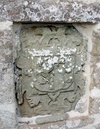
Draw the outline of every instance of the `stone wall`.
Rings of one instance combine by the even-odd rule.
[[[100,2],[99,0],[95,2],[94,0],[86,1],[79,0],[75,1],[55,0],[54,1],[50,0],[39,0],[36,2],[33,0],[25,0],[27,1],[19,0],[1,0],[0,3],[0,67],[0,104],[0,129],[40,129],[72,129],[76,128],[83,129],[99,129],[100,127],[100,71],[100,30]],[[87,39],[88,39],[88,49],[87,56],[88,56],[86,72],[87,84],[87,96],[80,100],[79,107],[83,107],[83,103],[85,104],[86,103],[88,107],[87,106],[88,109],[84,117],[79,117],[77,113],[73,115],[77,117],[71,118],[67,120],[65,120],[57,122],[48,123],[41,125],[36,125],[29,124],[34,121],[33,120],[32,118],[23,120],[20,118],[18,116],[17,106],[15,96],[14,72],[14,65],[13,67],[14,59],[14,46],[15,42],[14,31],[14,26],[18,24],[18,27],[21,22],[26,23],[35,23],[39,24],[39,22],[46,23],[59,23],[63,24],[72,23],[75,28]]]

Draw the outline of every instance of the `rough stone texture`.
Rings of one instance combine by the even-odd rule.
[[[89,111],[92,115],[91,116],[89,115],[92,119],[93,121],[89,125],[87,124],[88,120],[88,119],[85,118],[85,122],[80,126],[80,124],[78,124],[72,123],[72,120],[66,120],[69,121],[70,121],[71,124],[69,125],[69,129],[70,128],[73,129],[75,125],[78,125],[74,128],[90,129],[88,128],[94,129],[99,128],[100,122],[100,115],[99,117],[100,109],[100,92],[98,86],[99,85],[94,85],[93,81],[92,80],[94,79],[93,73],[94,75],[94,70],[96,67],[96,65],[94,64],[98,62],[96,59],[96,56],[93,56],[93,52],[95,48],[94,45],[97,45],[94,42],[93,38],[94,32],[98,32],[96,33],[97,37],[99,37],[98,35],[100,34],[99,31],[100,24],[95,25],[89,24],[74,24],[74,25],[78,30],[79,31],[88,39],[88,57],[87,66],[86,70],[87,68],[86,78],[89,78],[87,84],[88,85],[92,84],[91,85],[90,90],[91,88],[90,94],[88,91],[87,94],[87,98],[86,98],[88,102],[88,98],[90,95],[90,101],[89,106],[90,104]],[[38,128],[47,128],[47,129],[52,128],[59,128],[63,129],[63,128],[68,128],[68,127],[66,127],[65,122],[64,124],[65,120],[64,122],[61,122],[61,127],[60,124],[59,126],[60,122],[55,124],[50,125],[52,124],[50,124],[41,126],[38,126]],[[21,127],[20,125],[20,128],[24,129],[24,128],[28,129],[29,128],[37,128],[36,126],[31,127],[29,124],[23,125],[23,122]],[[99,38],[95,38],[95,40],[97,39],[97,43],[99,43],[98,39]],[[100,73],[96,72],[97,76],[99,76],[99,74]],[[98,81],[99,78],[95,78]],[[82,105],[81,101],[80,104],[81,105]],[[79,122],[81,119],[78,120],[78,121]],[[97,51],[96,49],[95,53]],[[94,63],[91,62],[95,62],[94,61],[96,62]],[[91,74],[91,79],[90,77]],[[98,115],[93,115],[96,114]],[[27,120],[26,123],[28,122]],[[98,47],[97,48],[98,50]]]
[[[92,55],[91,58],[91,69],[92,67],[91,72],[92,72],[91,79],[91,97],[90,102],[91,106],[90,106],[91,108],[90,113],[100,113],[100,24],[98,24],[96,28],[93,32],[92,34],[92,38],[93,48],[91,54]]]
[[[56,0],[52,2],[51,0],[49,1],[45,0],[37,1],[38,2],[31,0],[24,0],[26,1],[20,0],[9,0],[5,1],[1,0],[0,3],[0,21],[8,20],[18,22],[32,22],[30,21],[37,22],[63,22],[67,23],[76,22],[94,22],[92,23],[99,22],[100,20],[100,2],[93,2],[93,1],[86,4],[85,2],[79,1],[67,1],[67,2],[63,0]]]
[[[99,129],[100,125],[100,120],[99,122],[100,115],[93,115],[95,116],[91,116],[87,118],[76,119],[78,118],[74,119],[65,121],[57,123],[54,123],[41,125],[36,126],[38,125],[34,125],[32,126],[31,124],[31,126],[27,124],[21,125],[21,123],[18,127],[18,129],[91,129],[89,128],[93,129],[97,129],[95,128]]]
[[[25,125],[19,124],[18,129],[91,129],[89,128],[94,129],[100,129],[100,115],[95,115],[93,116],[88,117],[90,118],[77,119],[71,120],[66,122],[66,121],[55,123],[41,125],[36,126],[38,125],[33,125],[23,124]]]
[[[20,38],[20,44],[16,45],[21,47],[19,51],[17,46],[17,56],[15,64],[16,64],[16,72],[18,80],[16,80],[16,88],[18,103],[20,108],[21,116],[27,117],[41,115],[51,114],[58,113],[62,114],[67,112],[68,111],[74,110],[77,102],[81,97],[84,93],[85,89],[85,83],[84,70],[86,58],[87,44],[86,40],[83,38],[82,34],[77,31],[72,25],[66,26],[60,26],[62,25],[56,26],[47,26],[41,26],[37,27],[33,25],[30,26],[24,25],[21,29],[19,36]],[[59,36],[62,35],[62,37]]]
[[[67,113],[62,114],[58,115],[56,113],[56,115],[44,117],[45,118],[41,117],[37,118],[36,121],[37,124],[42,124],[53,123],[54,122],[67,120],[69,116]]]
[[[92,25],[88,24],[83,24],[79,25],[75,25],[77,29],[81,31],[84,36],[88,38],[88,49],[89,47],[88,55],[89,59],[88,57],[88,64],[90,67],[91,68],[87,67],[88,69],[87,78],[90,74],[90,80],[89,78],[90,82],[87,84],[90,85],[90,94],[88,93],[90,97],[89,108],[89,112],[92,114],[98,113],[99,115],[100,111],[100,24],[96,24]]]
[[[7,22],[0,22],[0,129],[5,129],[12,128],[12,129],[14,128],[16,123],[15,116],[16,115],[15,112],[15,106],[14,89],[13,72],[13,55],[12,51],[13,47],[12,39],[13,41],[12,30],[12,22],[11,22],[5,21]]]
[[[54,2],[56,3],[42,2],[37,2],[39,3],[34,2],[31,0],[27,1],[26,0],[23,4],[23,12],[24,16],[22,20],[30,21],[49,22],[68,22],[66,23],[75,22],[96,22],[100,21],[100,14],[99,16],[100,11],[100,7],[99,3],[86,4],[81,2],[76,2],[78,1],[74,2],[72,1],[68,2],[67,0],[67,2],[62,0],[60,1]]]
[[[16,20],[14,21],[21,20],[22,16],[22,0],[15,0],[17,1],[13,0],[7,0],[3,1],[5,0],[0,0],[0,21],[5,21],[10,20],[8,21],[13,21],[14,18]]]
[[[100,89],[100,23],[98,26],[98,29],[93,31],[92,37],[93,45],[93,49],[91,53],[92,53],[92,60],[91,65],[94,67],[93,72],[93,82],[92,80],[93,84],[91,84],[95,87],[96,87]]]
[[[88,0],[90,1],[85,0],[69,1],[69,2],[65,0],[48,0],[37,0],[37,2],[34,0],[0,0],[0,129],[16,129],[15,124],[16,124],[15,117],[15,110],[14,89],[13,75],[12,54],[13,50],[12,49],[12,31],[11,27],[13,21],[16,22],[63,22],[67,23],[76,22],[100,22],[100,0]],[[90,97],[89,110],[90,114],[88,119],[84,118],[84,120],[80,119],[77,119],[55,123],[38,126],[33,127],[28,124],[22,123],[22,125],[19,125],[19,129],[51,129],[68,129],[68,128],[72,129],[76,128],[83,129],[100,129],[100,75],[100,49],[99,51],[100,45],[100,24],[95,25],[87,24],[88,25],[81,24],[77,24],[79,25],[75,25],[86,37],[90,37],[88,38],[90,45],[87,47],[89,47],[88,56],[89,56],[87,66],[91,66],[92,67],[87,67],[88,71],[86,77],[91,80],[86,83],[90,86],[91,83],[90,92],[90,94],[88,91],[87,96],[91,96]],[[89,102],[88,97],[87,97],[87,102],[88,100]],[[7,22],[8,20],[12,22]],[[90,75],[91,73],[91,77],[90,79]],[[82,105],[81,103],[80,101],[80,105]]]

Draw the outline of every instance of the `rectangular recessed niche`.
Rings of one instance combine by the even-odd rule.
[[[86,90],[86,80],[84,75],[86,71],[85,70],[86,63],[87,57],[87,41],[83,37],[81,33],[72,25],[36,25],[32,24],[30,25],[24,24],[19,27],[15,27],[15,37],[16,41],[15,46],[15,74],[16,97],[18,105],[19,110],[21,117],[33,117],[43,115],[47,115],[64,114],[68,112],[69,114],[72,112],[77,112],[82,114],[88,109],[84,107],[85,103],[81,107],[82,98],[85,94]]]

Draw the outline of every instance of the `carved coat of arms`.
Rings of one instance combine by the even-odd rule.
[[[32,26],[34,27],[23,28],[21,29],[20,34],[20,51],[18,51],[18,55],[15,63],[16,65],[16,70],[17,76],[16,87],[18,103],[20,106],[20,108],[22,116],[31,116],[44,114],[63,113],[74,109],[75,106],[80,97],[84,92],[85,81],[84,80],[84,68],[86,57],[86,44],[81,34],[72,26],[62,26],[64,27],[50,26],[36,27]]]

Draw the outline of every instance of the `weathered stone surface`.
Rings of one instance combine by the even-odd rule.
[[[100,98],[93,98],[91,99],[90,100],[90,110],[91,108],[90,113],[93,114],[97,114],[98,113],[99,115],[100,111]],[[100,93],[99,92],[99,94],[100,94]]]
[[[69,23],[74,22],[94,22],[92,23],[99,22],[100,20],[100,3],[98,2],[94,2],[86,4],[85,2],[81,1],[67,1],[67,2],[62,0],[60,1],[46,1],[44,0],[40,1],[26,0],[25,1],[19,0],[9,0],[5,1],[0,1],[0,13],[1,13],[0,17],[0,21],[8,20],[12,21],[27,22],[65,22]]]
[[[56,115],[58,114],[51,116],[43,117],[39,117],[36,119],[36,123],[39,124],[53,123],[54,122],[67,120],[69,116],[67,113],[63,113],[65,114]]]
[[[100,88],[100,25],[99,23],[98,28],[95,32],[94,30],[92,38],[93,43],[92,56],[92,57],[91,61],[92,59],[91,67],[92,65],[93,69],[92,73],[93,71],[92,76],[93,78],[92,83],[94,84],[91,84],[95,87]]]
[[[22,16],[22,0],[4,0],[6,1],[2,0],[0,2],[0,21],[7,21],[7,20],[11,21],[16,20],[14,21],[21,20]]]
[[[16,121],[15,121],[15,118],[16,116],[15,115],[16,115],[14,112],[13,113],[11,111],[6,111],[6,109],[4,111],[0,110],[0,129],[17,129]],[[6,107],[3,107],[6,108]],[[9,108],[10,108],[10,107]],[[10,110],[11,110],[11,109]]]
[[[92,86],[95,87],[99,88],[100,90],[100,56],[93,56],[92,57],[92,69],[93,67],[92,76]],[[97,55],[100,53],[98,52],[96,52]],[[99,44],[98,46],[97,50],[99,48]],[[100,51],[100,49],[98,50]],[[99,42],[100,42],[100,41],[99,40]]]
[[[13,42],[12,29],[12,22],[5,21],[7,22],[0,22],[0,129],[16,128],[15,127],[16,122],[15,115],[15,97],[14,88],[15,90],[14,86],[13,73],[13,50],[12,52],[13,48],[13,44],[12,40]]]
[[[91,90],[90,94],[91,92],[90,97],[91,97],[90,102],[90,113],[94,114],[95,113],[100,113],[100,24],[98,24],[96,28],[96,30],[95,28],[92,34],[92,40],[93,48],[91,52],[91,73],[92,71],[91,76]]]
[[[30,25],[28,28],[24,27],[21,29],[20,34],[20,51],[18,48],[17,52],[17,56],[15,64],[16,64],[16,75],[18,75],[18,79],[16,83],[17,85],[17,95],[18,103],[21,104],[21,115],[24,116],[41,115],[48,114],[61,113],[66,113],[67,111],[74,110],[75,106],[81,95],[83,95],[84,91],[85,83],[84,72],[84,68],[86,57],[86,42],[83,38],[81,34],[72,26],[43,26],[38,27],[34,26],[30,27]],[[59,36],[62,35],[62,37]]]
[[[0,62],[11,63],[12,62],[12,58],[13,50],[12,52],[13,47],[12,38],[13,38],[12,33],[12,31],[9,26],[13,25],[12,24],[12,22],[3,22],[5,23],[1,22],[0,25],[0,53],[1,51],[0,56]]]
[[[93,46],[92,55],[95,56],[100,56],[100,44],[99,46],[100,42],[100,29],[98,27],[98,31],[95,32],[94,30],[93,35],[92,42],[93,40]],[[99,62],[98,58],[97,61]]]
[[[22,125],[24,124],[18,126],[18,129],[91,129],[89,128],[94,129],[96,129],[97,126],[99,129],[100,121],[99,122],[100,115],[93,115],[95,116],[91,116],[87,118],[87,117],[79,119],[75,118],[77,119],[73,119],[65,121],[52,123],[41,125],[32,125],[26,124]]]
[[[42,125],[35,126],[35,125],[32,126],[31,124],[31,126],[27,124],[21,125],[18,126],[18,129],[91,129],[89,128],[94,129],[99,129],[100,127],[100,120],[99,122],[100,115],[99,114],[97,115],[91,116],[88,118],[78,119],[74,120],[76,119],[65,122],[67,121],[65,121],[57,123],[46,124]]]
[[[87,37],[89,42],[88,45],[88,58],[89,56],[88,61],[88,72],[86,76],[87,76],[88,79],[89,75],[90,72],[90,83],[89,81],[91,91],[90,92],[90,96],[89,109],[90,113],[94,113],[92,114],[99,113],[100,111],[100,70],[99,66],[100,62],[100,53],[99,55],[100,51],[99,49],[100,43],[100,24],[91,25],[89,24],[83,24],[79,25],[74,25],[78,27],[76,28],[81,31],[83,34],[83,35]],[[90,70],[89,68],[90,66]]]
[[[28,21],[51,22],[65,22],[69,23],[74,22],[96,22],[100,21],[100,7],[99,3],[89,4],[90,5],[81,2],[65,1],[58,1],[55,3],[51,2],[53,3],[43,2],[38,2],[38,3],[31,0],[27,1],[26,0],[23,4],[23,12],[24,16],[22,20],[22,21],[24,20]]]
[[[96,69],[96,65],[97,67],[99,62],[99,57],[98,53],[94,53],[94,52],[98,51],[96,50],[93,52],[92,51],[96,48],[91,46],[93,45],[97,47],[95,43],[98,43],[99,46],[99,40],[98,40],[99,36],[97,36],[98,38],[93,38],[92,34],[95,33],[98,35],[99,33],[99,24],[95,25],[85,24],[87,25],[83,24],[82,24],[78,26],[80,26],[79,28],[76,24],[75,26],[77,26],[77,28],[81,33],[82,31],[82,34],[88,38],[89,42],[88,47],[89,57],[91,60],[88,60],[88,62],[89,64],[87,65],[90,65],[90,61],[91,61],[91,69],[90,69],[92,73],[91,77],[93,77],[94,78],[93,74],[94,74],[94,69]],[[99,113],[100,109],[99,107],[100,103],[98,102],[100,102],[99,95],[100,95],[99,91],[98,87],[99,89],[99,81],[98,83],[99,77],[98,75],[98,78],[96,78],[95,79],[97,79],[98,84],[94,85],[94,83],[91,84],[92,87],[91,88],[95,87],[94,86],[97,86],[97,90],[96,88],[92,89],[90,96],[93,99],[89,99],[91,100],[90,103],[90,110],[89,108],[90,113],[94,114],[95,113]],[[87,120],[85,117],[86,121],[81,125],[81,128],[80,126],[76,126],[76,128],[85,129],[90,129],[88,128],[94,129],[98,127],[99,127],[100,119],[100,117],[97,117],[97,119],[95,118],[94,117],[95,121],[99,120],[97,121],[99,122],[91,124],[87,126],[85,126]],[[59,124],[61,123],[57,123],[57,124],[52,126],[52,127],[49,124],[48,126],[44,125],[41,128],[58,128],[63,127],[60,129],[67,128],[64,124],[63,122],[60,127]],[[24,128],[28,129],[26,128],[32,128],[31,126],[27,125],[24,125],[19,128],[25,129]],[[71,120],[70,124],[71,123],[71,124],[68,126],[73,125],[73,124],[71,122],[73,121]],[[86,76],[88,77],[89,73],[88,75],[88,72]],[[97,39],[98,42],[96,42],[96,39]],[[34,128],[38,128],[36,127],[34,126]],[[98,71],[98,74],[97,75],[100,73]],[[91,56],[93,58],[90,58]],[[96,70],[99,71],[99,70],[100,69]],[[78,122],[80,121],[79,119]],[[71,128],[73,128],[72,126]],[[97,65],[96,64],[97,62]]]
[[[15,129],[15,123],[16,125],[15,116],[15,104],[14,93],[13,72],[13,67],[12,62],[13,58],[12,51],[13,48],[12,43],[12,30],[10,26],[11,25],[12,25],[13,20],[15,22],[61,22],[69,23],[74,22],[100,22],[100,0],[82,0],[72,1],[70,0],[69,2],[65,0],[32,0],[0,0],[0,125],[0,129]],[[75,128],[84,129],[99,129],[100,127],[100,115],[99,117],[100,111],[100,49],[100,43],[99,45],[100,39],[100,28],[97,24],[96,30],[97,28],[98,32],[94,30],[93,34],[91,39],[91,34],[95,25],[88,24],[85,26],[84,24],[80,24],[81,28],[81,29],[85,35],[89,36],[89,46],[88,46],[90,50],[88,51],[89,57],[88,64],[89,66],[91,61],[90,73],[91,71],[91,76],[90,81],[91,85],[90,89],[91,89],[89,96],[90,95],[89,112],[92,113],[91,118],[88,119],[84,118],[84,120],[78,119],[71,120],[66,122],[66,121],[48,124],[39,126],[35,126],[33,127],[27,124],[23,123],[25,125],[20,125],[19,129],[51,129],[66,129],[70,128],[71,129]],[[78,106],[85,107],[81,105],[85,102],[86,101],[80,101],[76,109],[81,111],[79,112],[83,112],[85,108],[78,109]],[[89,78],[90,74],[88,71],[86,77]],[[91,52],[91,47],[93,44],[93,49]],[[12,21],[12,22],[4,22],[7,21],[7,20]],[[93,43],[92,45],[90,44]],[[89,82],[88,85],[89,87]],[[96,114],[98,115],[93,115]]]

